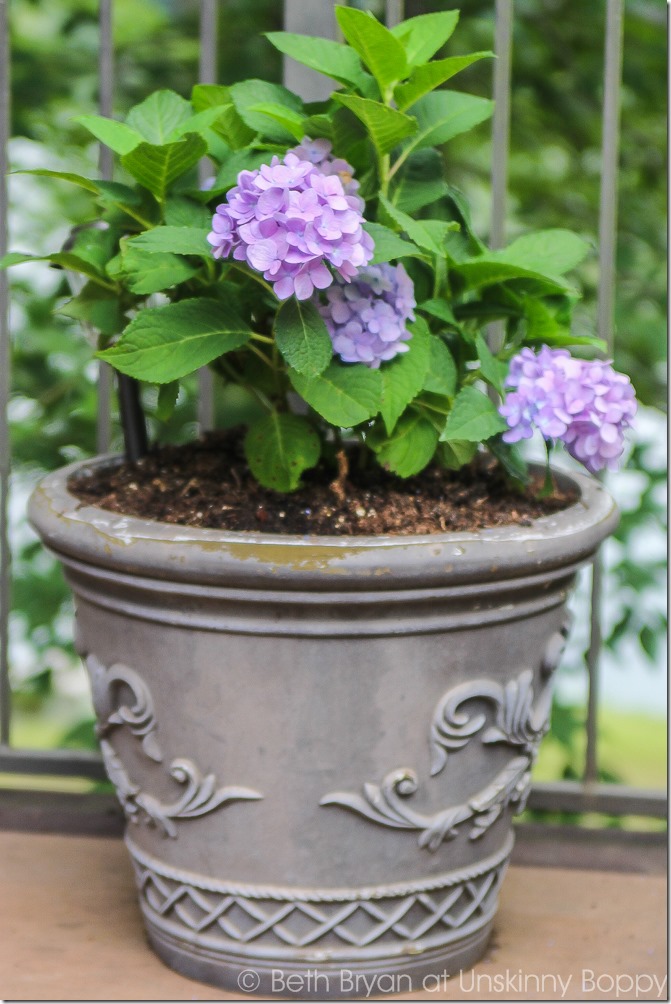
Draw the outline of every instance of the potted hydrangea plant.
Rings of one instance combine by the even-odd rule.
[[[161,90],[131,110],[124,122],[86,115],[81,122],[119,156],[122,180],[111,182],[41,171],[89,189],[101,212],[50,260],[82,275],[86,284],[64,309],[99,331],[99,356],[117,369],[128,455],[71,466],[46,478],[31,498],[30,517],[45,543],[62,561],[77,602],[77,643],[90,672],[102,754],[129,821],[127,835],[149,939],[163,959],[189,975],[244,990],[290,992],[289,976],[324,978],[312,988],[322,997],[350,994],[343,971],[372,980],[391,973],[410,981],[468,966],[484,952],[512,842],[511,816],[523,808],[538,744],[548,726],[552,677],[566,633],[565,601],[576,572],[616,524],[615,505],[595,478],[527,468],[515,444],[538,430],[549,446],[559,440],[591,473],[616,464],[635,406],[631,383],[606,362],[585,358],[600,342],[571,334],[570,315],[577,293],[566,276],[588,252],[585,241],[564,229],[529,234],[494,252],[474,233],[465,199],[451,184],[438,147],[490,116],[491,102],[442,87],[454,74],[490,52],[433,60],[456,26],[457,11],[419,16],[388,30],[367,13],[337,7],[344,44],[280,32],[267,37],[281,52],[333,78],[338,87],[328,101],[307,104],[279,85],[252,79],[229,87],[197,85],[190,100]],[[158,412],[169,414],[184,378],[206,365],[253,404],[241,428],[175,450],[145,449],[138,383],[158,385]],[[216,165],[210,182],[199,186],[195,169],[205,155]],[[504,321],[498,345],[486,336],[494,320]],[[4,266],[30,258],[10,253]]]

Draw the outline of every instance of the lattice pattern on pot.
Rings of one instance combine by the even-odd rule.
[[[243,944],[263,939],[265,944],[280,944],[298,948],[313,945],[323,939],[361,948],[385,937],[403,942],[414,941],[457,930],[492,910],[505,865],[503,863],[482,875],[442,889],[377,899],[333,902],[250,898],[237,893],[212,892],[160,875],[148,868],[138,868],[138,882],[141,895],[155,915],[185,926],[191,932],[206,932],[210,938],[219,928],[228,939]]]

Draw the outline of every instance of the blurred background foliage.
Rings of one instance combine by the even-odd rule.
[[[664,715],[665,559],[665,457],[666,131],[666,5],[664,0],[626,0],[616,306],[616,366],[631,375],[644,408],[627,470],[611,482],[624,514],[616,539],[609,544],[604,701],[614,694],[618,709],[602,712],[603,777],[663,786],[664,729],[649,722]],[[11,273],[11,320],[14,348],[10,414],[13,471],[11,507],[14,560],[11,654],[14,707],[12,740],[15,745],[91,747],[95,743],[85,681],[71,645],[71,603],[59,569],[38,544],[25,523],[25,502],[41,473],[95,452],[96,372],[84,334],[55,310],[70,295],[62,273],[45,265],[26,265]],[[568,226],[597,243],[605,2],[579,4],[572,0],[516,0],[515,13],[508,238],[529,229]],[[96,0],[13,0],[11,6],[13,135],[10,152],[12,169],[39,167],[85,172],[95,167],[98,151],[73,118],[96,109],[98,41]],[[169,87],[187,95],[198,74],[198,0],[114,0],[114,28],[116,69],[115,114],[121,114],[156,87]],[[64,242],[70,220],[86,220],[91,206],[80,190],[17,174],[10,183],[10,247],[19,250],[51,250]],[[281,80],[279,55],[258,33],[281,28],[282,3],[271,0],[220,0],[219,82],[226,83],[252,76]],[[580,621],[560,675],[559,706],[541,769],[545,776],[571,777],[579,775],[583,733],[586,582],[573,603]],[[449,180],[467,191],[482,236],[488,230],[490,142],[487,126],[450,143],[445,152]],[[462,22],[443,54],[493,48],[493,0],[462,0]],[[575,317],[578,328],[594,331],[597,254],[580,271],[584,299]],[[187,389],[163,438],[182,441],[195,433],[194,392]],[[482,62],[466,71],[457,86],[482,94],[491,94],[491,65]],[[407,16],[446,8],[444,3],[406,0]],[[645,747],[648,765],[632,773],[631,750]],[[382,14],[381,2],[357,0],[352,4]]]

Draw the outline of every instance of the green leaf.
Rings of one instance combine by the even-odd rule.
[[[287,132],[286,128],[264,115],[251,110],[254,105],[270,103],[274,105],[278,104],[298,113],[302,111],[302,102],[297,96],[287,89],[279,85],[256,79],[253,79],[233,84],[228,90],[238,113],[246,125],[255,132],[280,143],[286,143],[287,139],[293,140],[293,134]]]
[[[206,230],[193,227],[171,226],[166,225],[153,228],[129,239],[128,244],[149,253],[168,252],[174,254],[188,255],[193,254],[208,257],[210,253]]]
[[[224,192],[237,183],[238,174],[243,170],[256,170],[264,163],[268,163],[268,155],[266,151],[250,150],[245,149],[234,152],[222,165],[216,177],[212,191],[214,193]]]
[[[503,382],[507,374],[508,368],[507,364],[495,357],[490,350],[482,334],[478,331],[475,341],[478,358],[480,362],[480,372],[483,379],[488,383],[500,394],[504,394]]]
[[[562,292],[572,289],[561,276],[566,272],[575,267],[590,250],[589,244],[577,235],[563,229],[555,229],[522,236],[505,248],[497,251],[489,251],[460,263],[457,270],[465,279],[469,289],[511,279],[526,279],[541,280],[545,285]]]
[[[99,190],[99,184],[87,178],[73,173],[56,171],[45,169],[27,169],[11,172],[13,174],[24,174],[54,178],[72,183],[94,194],[98,194]]]
[[[365,93],[369,90],[369,84],[373,81],[364,71],[357,53],[353,49],[332,40],[284,32],[266,32],[266,37],[276,49],[300,63],[346,86],[350,85]]]
[[[84,224],[72,231],[67,252],[87,262],[95,268],[98,274],[104,275],[106,270],[105,266],[118,249],[118,232],[112,229]]]
[[[120,333],[126,322],[124,318],[119,299],[116,293],[106,290],[92,282],[87,282],[77,296],[67,301],[58,308],[56,312],[65,316],[87,323],[102,334],[109,337]]]
[[[322,374],[314,377],[308,377],[289,369],[289,377],[297,393],[316,411],[331,424],[341,428],[351,428],[375,416],[379,410],[381,395],[381,379],[379,370],[373,370],[363,364],[344,364],[333,361]]]
[[[457,384],[457,368],[450,351],[441,338],[433,336],[430,343],[430,358],[428,371],[423,388],[426,392],[434,393],[449,397],[453,397],[455,393]]]
[[[394,178],[394,186],[390,199],[398,208],[406,213],[411,214],[443,197],[449,191],[444,176],[444,165],[440,154],[435,149],[424,149],[416,152],[407,159]]]
[[[381,464],[403,478],[408,478],[418,473],[428,465],[434,456],[438,442],[438,432],[432,423],[423,416],[416,413],[407,413],[400,418],[392,437],[381,443],[371,442]]]
[[[440,437],[441,441],[450,441],[455,440],[479,443],[488,439],[492,436],[507,429],[507,425],[488,396],[473,386],[465,386],[456,397],[452,410],[449,415],[444,429]]]
[[[488,448],[511,477],[525,485],[529,480],[528,467],[516,444],[507,444],[497,437],[492,439],[488,443]]]
[[[373,143],[380,154],[385,154],[389,152],[403,139],[417,132],[417,124],[414,119],[396,110],[366,98],[334,92],[332,98],[351,111],[365,126],[369,133]]]
[[[305,134],[305,116],[294,110],[282,105],[270,102],[264,102],[250,106],[249,113],[252,113],[264,116],[279,124],[297,140],[300,142]]]
[[[172,382],[198,369],[224,353],[240,347],[252,336],[248,326],[219,301],[201,298],[181,301],[157,308],[146,308],[139,312],[125,330],[119,342],[97,355],[122,372],[141,380],[159,384]]]
[[[576,267],[591,252],[590,244],[573,232],[563,229],[551,229],[522,236],[514,241],[504,249],[487,253],[488,260],[510,264],[552,277],[562,275]]]
[[[413,114],[418,124],[417,131],[405,148],[403,156],[420,148],[439,146],[488,119],[492,115],[494,104],[490,100],[455,91],[441,90],[426,95],[413,105]]]
[[[137,190],[127,185],[116,182],[104,181],[97,182],[99,191],[98,202],[104,206],[110,206],[122,209],[130,208],[135,209],[142,206],[143,200],[141,193]]]
[[[207,145],[203,138],[195,134],[190,134],[178,141],[158,146],[143,142],[130,153],[122,157],[122,164],[136,180],[160,200],[163,200],[171,184],[197,163],[207,153]]]
[[[221,85],[211,84],[196,84],[192,89],[191,102],[194,112],[198,113],[214,107],[222,108],[232,103],[232,99],[229,92],[229,88]]]
[[[65,269],[82,274],[105,287],[110,289],[110,285],[99,268],[90,262],[70,252],[58,252],[43,256],[38,256],[17,252],[9,252],[0,261],[0,269],[23,263],[38,261],[48,261]]]
[[[408,344],[408,351],[383,364],[380,369],[382,381],[382,394],[380,410],[388,435],[392,433],[401,415],[421,390],[428,372],[430,356],[430,345],[433,340],[425,321],[420,318],[408,327],[413,335]]]
[[[125,283],[132,292],[138,295],[146,295],[168,289],[192,277],[199,268],[178,255],[166,253],[151,253],[137,248],[128,241],[122,256],[122,266]]]
[[[145,100],[131,109],[126,119],[126,124],[150,144],[162,146],[170,141],[173,131],[192,116],[192,109],[190,103],[173,91],[165,89],[154,92]]]
[[[401,42],[407,55],[408,63],[412,66],[427,62],[446,42],[452,35],[459,19],[459,10],[452,10],[443,12],[420,15],[404,21],[390,30]]]
[[[437,224],[436,233],[439,239],[435,238],[432,232],[433,227],[429,228],[424,220],[416,220],[392,204],[384,195],[379,195],[379,203],[383,208],[387,216],[400,230],[404,231],[415,244],[432,254],[441,254],[443,250],[440,235],[442,231],[442,240],[449,230],[454,228],[453,224],[446,221],[429,221],[433,224]]]
[[[371,14],[351,7],[336,6],[335,11],[337,22],[346,39],[375,77],[383,95],[387,92],[391,85],[407,76],[408,66],[405,49],[398,39]]]
[[[165,384],[161,384],[159,387],[157,404],[155,413],[158,420],[162,422],[166,422],[172,417],[179,394],[180,385],[178,380]]]
[[[320,439],[306,418],[297,415],[273,412],[250,427],[245,438],[244,447],[248,464],[255,478],[265,487],[281,492],[289,492],[298,488],[303,471],[312,467],[318,462],[320,454]]]
[[[166,200],[164,208],[164,221],[167,226],[185,228],[193,228],[210,231],[212,221],[212,213],[206,206],[185,197],[177,196]]]
[[[143,136],[126,124],[112,119],[97,115],[85,115],[75,118],[76,122],[81,125],[97,139],[118,154],[123,155],[130,152],[143,141]]]
[[[219,110],[219,115],[213,123],[212,127],[219,137],[223,137],[231,148],[237,150],[245,147],[256,137],[257,131],[249,127],[243,120],[234,105],[229,88],[218,85],[199,84],[194,87],[192,93],[192,104],[196,112],[203,112],[215,108]]]
[[[437,298],[433,298],[418,305],[418,309],[444,322],[457,330],[459,325],[451,308],[444,299]]]
[[[374,265],[387,262],[404,256],[422,256],[423,252],[412,242],[404,240],[393,231],[382,225],[374,223],[365,223],[364,228],[373,239],[375,244],[374,255],[370,263]]]
[[[442,464],[449,469],[458,470],[473,459],[477,452],[478,443],[472,442],[454,440],[447,443],[440,443],[440,456]]]
[[[413,105],[417,100],[437,87],[468,66],[481,59],[495,56],[491,51],[482,51],[471,54],[457,57],[452,57],[418,66],[414,69],[407,83],[397,86],[394,91],[394,98],[399,109],[403,111]]]
[[[283,303],[278,311],[275,326],[275,340],[282,355],[286,361],[295,371],[308,377],[318,375],[324,371],[331,361],[333,353],[332,344],[326,325],[315,305],[309,301],[298,301],[292,298]]]

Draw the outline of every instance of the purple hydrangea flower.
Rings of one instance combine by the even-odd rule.
[[[332,284],[334,276],[326,265],[331,265],[344,280],[352,279],[371,259],[374,246],[372,238],[363,230],[362,199],[346,192],[338,174],[325,173],[309,159],[304,159],[289,151],[281,163],[277,157],[256,171],[242,171],[238,177],[238,184],[227,193],[226,202],[217,207],[208,239],[216,258],[232,257],[245,262],[272,284],[277,297],[282,300],[294,295],[300,300],[308,299],[316,289],[324,289]]]
[[[406,326],[406,321],[414,319],[415,300],[413,283],[402,265],[382,264],[361,269],[355,279],[347,284],[338,280],[328,291],[325,304],[319,302],[318,307],[331,337],[334,350],[344,362],[361,362],[378,369],[380,363],[408,350],[407,341],[412,337]]]
[[[361,186],[354,176],[354,168],[342,158],[334,158],[331,153],[332,145],[329,140],[322,138],[314,140],[305,135],[299,146],[292,148],[290,152],[302,159],[311,162],[323,174],[328,176],[335,175],[340,178],[346,195],[355,196]],[[357,196],[362,212],[365,204],[362,199]]]
[[[574,359],[567,350],[544,347],[536,354],[531,348],[523,348],[511,361],[505,386],[514,388],[499,409],[510,428],[502,437],[507,442],[513,443],[532,436],[534,426],[539,429],[546,440],[559,439],[565,444],[570,454],[594,473],[604,468],[615,469],[624,448],[624,431],[631,423],[637,408],[633,388],[628,377],[614,370],[609,362]]]

